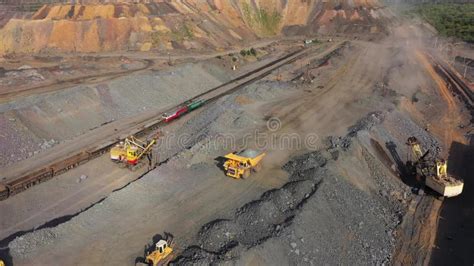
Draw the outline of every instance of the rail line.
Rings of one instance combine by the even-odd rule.
[[[106,141],[95,146],[81,149],[69,156],[51,162],[44,166],[33,169],[28,169],[15,176],[7,177],[0,181],[0,201],[19,193],[35,185],[50,179],[55,176],[62,174],[71,169],[87,162],[97,157],[106,152],[120,140],[118,139]],[[184,105],[197,100],[204,100],[203,105],[215,101],[224,96],[232,93],[266,76],[278,68],[293,62],[306,54],[312,48],[300,48],[267,64],[211,89],[196,96],[165,111],[164,113],[171,112]],[[159,115],[140,123],[138,127],[133,128],[129,133],[131,135],[144,135],[156,129],[165,123],[164,119]],[[329,50],[337,48],[341,43],[332,46]],[[229,88],[225,87],[232,86]]]
[[[24,88],[16,91],[12,91],[4,92],[0,93],[0,103],[7,102],[16,99],[20,97],[28,96],[36,93],[40,93],[56,91],[68,86],[72,86],[80,84],[85,82],[92,81],[97,82],[97,80],[105,81],[113,79],[124,75],[128,75],[134,73],[148,69],[154,65],[153,60],[145,59],[144,58],[143,62],[145,62],[144,66],[134,69],[129,70],[119,71],[97,74],[93,74],[61,80],[56,80],[55,82],[51,82],[44,84],[42,84],[28,88]]]
[[[457,75],[453,69],[441,60],[433,56],[430,56],[432,60],[434,68],[441,77],[448,83],[450,88],[457,94],[470,110],[470,111],[474,111],[474,93],[464,81]]]

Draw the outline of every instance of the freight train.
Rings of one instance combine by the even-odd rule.
[[[166,113],[164,113],[162,117],[164,122],[168,123],[176,119],[177,119],[185,114],[194,110],[200,107],[205,104],[206,100],[194,100],[196,101],[191,101],[187,103],[183,106],[181,106],[170,114]]]
[[[47,180],[55,176],[63,173],[74,167],[100,155],[116,143],[110,143],[105,145],[99,146],[82,152],[57,162],[55,162],[41,169],[27,173],[20,177],[16,178],[0,180],[0,200],[3,200],[11,196],[27,189],[30,187]],[[207,100],[199,100],[189,101],[179,107],[171,115],[163,115],[163,120],[161,121],[168,123],[204,105]]]

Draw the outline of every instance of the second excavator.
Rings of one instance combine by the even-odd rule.
[[[411,158],[407,160],[407,167],[411,172],[415,176],[428,187],[445,197],[453,197],[462,193],[464,183],[460,180],[448,175],[447,168],[447,164],[446,160],[428,156],[430,153],[429,149],[423,154],[420,143],[416,137],[411,137],[407,139],[407,144],[411,150],[409,154]]]
[[[150,140],[143,141],[133,136],[127,138],[114,146],[110,151],[110,157],[112,161],[118,164],[122,167],[127,167],[133,171],[143,166],[147,162],[149,167],[154,168],[158,161],[158,156],[156,152],[154,152],[153,147],[156,143],[159,137],[159,133]]]

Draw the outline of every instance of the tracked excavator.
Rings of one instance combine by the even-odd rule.
[[[127,138],[116,145],[110,150],[110,156],[111,160],[121,166],[121,167],[128,168],[133,171],[144,166],[148,162],[148,167],[154,168],[158,162],[158,157],[157,152],[153,150],[153,147],[156,143],[160,135],[159,133],[152,138],[152,139],[147,141],[143,141],[133,136]]]
[[[407,167],[412,173],[415,176],[427,186],[444,197],[453,197],[462,193],[464,182],[448,175],[447,168],[447,164],[446,160],[428,156],[430,152],[428,149],[424,154],[422,151],[420,143],[416,137],[411,137],[406,141],[410,149],[409,157],[412,159],[407,160]]]

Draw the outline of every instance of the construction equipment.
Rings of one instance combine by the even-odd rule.
[[[157,265],[164,265],[171,261],[173,257],[172,254],[173,250],[172,245],[173,247],[173,237],[170,233],[165,233],[165,239],[161,239],[156,243],[154,248],[153,251],[147,252],[145,259],[145,262],[149,264],[154,266]]]
[[[453,197],[462,193],[464,183],[460,180],[448,175],[447,170],[447,163],[445,160],[437,158],[428,158],[429,150],[427,150],[423,155],[419,141],[414,137],[409,137],[407,143],[411,150],[411,160],[407,160],[407,166],[415,176],[421,178],[428,187],[446,197]]]
[[[253,150],[244,150],[238,153],[230,153],[224,156],[226,160],[223,165],[226,172],[226,175],[237,179],[240,178],[245,178],[249,177],[252,170],[256,172],[260,170],[262,166],[262,160],[266,154],[264,152],[260,152]]]
[[[147,158],[150,167],[154,168],[158,161],[157,154],[153,152],[152,147],[156,144],[159,134],[158,134],[149,141],[143,141],[138,139],[133,136],[127,138],[119,143],[110,150],[110,157],[113,162],[115,162],[123,167],[127,167],[133,171],[143,166],[143,158]]]

